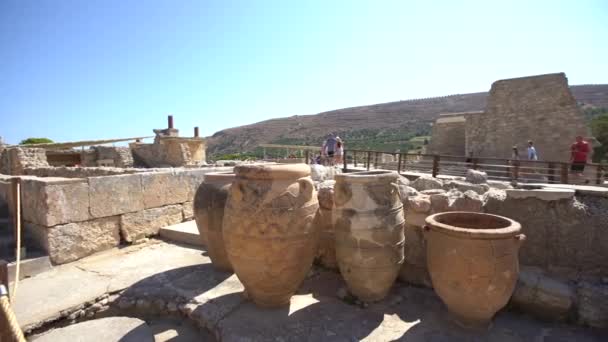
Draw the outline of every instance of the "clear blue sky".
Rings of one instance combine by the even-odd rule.
[[[338,108],[408,99],[488,90],[492,82],[498,79],[562,71],[567,73],[570,84],[608,83],[608,1],[371,1],[301,1],[109,0],[0,0],[0,135],[10,144],[30,136],[47,137],[59,141],[151,135],[152,128],[166,128],[166,115],[172,113],[183,135],[192,136],[192,126],[200,126],[202,135],[210,135],[219,130],[271,118],[315,113]]]

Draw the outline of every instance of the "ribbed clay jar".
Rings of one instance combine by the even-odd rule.
[[[209,173],[205,175],[203,183],[199,187],[196,192],[193,205],[196,224],[201,237],[207,237],[204,242],[207,248],[208,253],[214,267],[220,270],[227,271],[232,271],[232,267],[227,255],[224,243],[222,230],[223,226],[224,208],[232,182],[235,177],[234,172],[220,172],[216,173]]]
[[[388,293],[398,274],[404,259],[404,220],[403,207],[399,194],[397,182],[399,174],[389,171],[368,171],[336,175],[334,202],[334,224],[336,244],[336,255],[340,270],[351,293],[360,299],[369,302],[383,299]]]
[[[224,239],[229,258],[236,274],[244,286],[249,296],[256,305],[264,307],[277,307],[287,305],[309,271],[313,261],[318,241],[318,232],[313,220],[318,208],[318,199],[310,174],[310,167],[305,164],[293,164],[289,165],[250,165],[236,166],[234,170],[236,175],[229,194],[224,215]]]
[[[338,269],[335,251],[335,236],[333,224],[333,202],[335,181],[325,181],[318,186],[318,190],[319,208],[315,218],[314,223],[319,228],[319,243],[316,258],[316,262],[324,267],[331,269]]]
[[[427,263],[434,290],[446,305],[456,322],[465,328],[483,329],[488,328],[495,313],[506,305],[514,290],[518,277],[519,270],[518,251],[525,237],[521,232],[521,225],[517,222],[501,216],[470,212],[444,212],[427,217],[424,232],[427,243]]]

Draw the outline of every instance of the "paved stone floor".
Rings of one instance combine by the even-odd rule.
[[[114,303],[122,308],[122,303],[136,303],[145,309],[150,302],[162,299],[161,303],[181,302],[180,311],[194,324],[207,328],[219,341],[496,341],[608,341],[608,333],[572,325],[545,322],[511,312],[498,313],[491,330],[481,333],[467,332],[454,325],[441,302],[432,290],[412,287],[397,283],[389,296],[383,301],[364,308],[342,300],[336,295],[344,285],[338,273],[317,269],[312,271],[288,307],[274,310],[258,309],[242,295],[243,288],[236,275],[214,271],[203,251],[190,247],[152,241],[148,244],[129,247],[104,253],[62,266],[21,282],[16,305],[16,313],[23,327],[35,326],[41,322],[56,319],[64,311],[109,292],[122,291]]]

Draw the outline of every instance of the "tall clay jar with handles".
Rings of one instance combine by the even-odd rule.
[[[368,171],[336,175],[334,202],[334,223],[336,250],[336,256],[340,271],[351,293],[363,301],[370,302],[381,300],[386,296],[397,277],[404,258],[404,220],[403,205],[400,199],[397,181],[400,176],[394,171]]]
[[[232,184],[224,212],[223,235],[228,255],[235,272],[255,304],[262,307],[277,307],[288,305],[291,297],[296,291],[310,270],[316,251],[318,240],[318,230],[312,222],[319,206],[315,188],[310,175],[310,167],[305,164],[291,164],[289,165],[244,165],[235,167],[235,179]]]
[[[427,263],[434,290],[446,305],[456,322],[465,328],[486,329],[491,325],[491,321],[496,312],[505,306],[513,293],[519,274],[518,252],[526,235],[520,234],[521,225],[517,222],[502,216],[481,213],[465,212],[444,212],[427,217],[423,231],[427,242]]]
[[[193,204],[195,220],[200,236],[206,238],[202,241],[206,246],[213,266],[218,269],[224,271],[232,271],[232,267],[229,261],[225,248],[222,231],[223,227],[224,208],[228,195],[230,187],[235,177],[234,172],[219,172],[215,173],[209,173],[205,175],[203,183],[199,187],[196,192]]]

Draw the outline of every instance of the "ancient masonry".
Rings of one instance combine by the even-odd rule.
[[[471,153],[477,157],[510,158],[513,145],[520,147],[520,153],[525,152],[528,140],[533,140],[541,160],[568,162],[570,155],[570,145],[578,134],[591,139],[590,132],[570,90],[564,73],[556,73],[495,81],[492,85],[484,112],[462,113],[441,116],[435,125],[431,142],[431,153],[467,155]]]
[[[465,139],[466,121],[466,117],[469,115],[482,113],[484,112],[464,112],[462,113],[457,113],[443,114],[434,124],[432,130],[432,139],[427,149],[427,153],[434,154],[439,154],[461,156],[465,155],[466,151],[465,147],[466,143]]]

